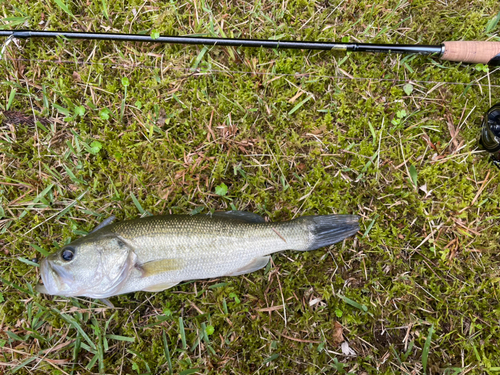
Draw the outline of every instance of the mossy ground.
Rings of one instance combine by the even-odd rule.
[[[500,371],[498,219],[499,172],[477,148],[480,123],[484,111],[499,99],[499,72],[479,66],[450,63],[430,57],[141,44],[86,41],[30,40],[8,45],[0,70],[0,104],[3,114],[0,130],[0,232],[2,289],[0,295],[0,372],[37,373],[243,373],[319,374],[344,373],[494,373]],[[105,217],[134,218],[144,214],[204,212],[233,208],[255,212],[277,221],[305,214],[359,213],[362,229],[356,239],[313,252],[277,254],[267,269],[242,277],[190,282],[161,293],[136,293],[113,298],[116,310],[86,299],[50,298],[32,291],[39,277],[37,268],[25,262],[88,232]],[[201,34],[210,36],[437,44],[445,40],[497,40],[498,0],[444,1],[222,1],[29,1],[13,0],[0,3],[4,26],[19,28],[174,34]],[[357,355],[344,356],[339,345],[345,339]],[[229,188],[225,196],[215,194],[223,183]],[[35,114],[40,124],[29,124]]]

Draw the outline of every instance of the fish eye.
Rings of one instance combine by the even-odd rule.
[[[71,247],[68,247],[64,249],[61,255],[62,259],[66,261],[70,261],[73,259],[75,251],[75,249]]]

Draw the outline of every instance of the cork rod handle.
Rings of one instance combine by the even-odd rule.
[[[472,41],[453,41],[449,42],[444,42],[444,51],[441,58],[445,60],[458,62],[490,64],[493,65],[499,65],[500,61],[500,42]]]

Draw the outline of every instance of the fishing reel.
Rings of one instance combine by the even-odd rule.
[[[490,153],[493,164],[500,168],[500,103],[497,103],[488,110],[485,115],[483,119],[481,132],[480,139],[480,143],[486,151]]]

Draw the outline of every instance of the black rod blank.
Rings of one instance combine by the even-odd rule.
[[[218,46],[248,47],[284,49],[329,50],[355,51],[359,52],[402,53],[435,54],[440,56],[443,52],[443,45],[429,45],[382,44],[349,43],[294,41],[226,38],[220,38],[189,36],[161,36],[154,38],[148,35],[132,34],[104,33],[49,31],[21,30],[0,30],[0,36],[19,38],[54,38],[61,37],[69,39],[104,40],[163,43]]]

